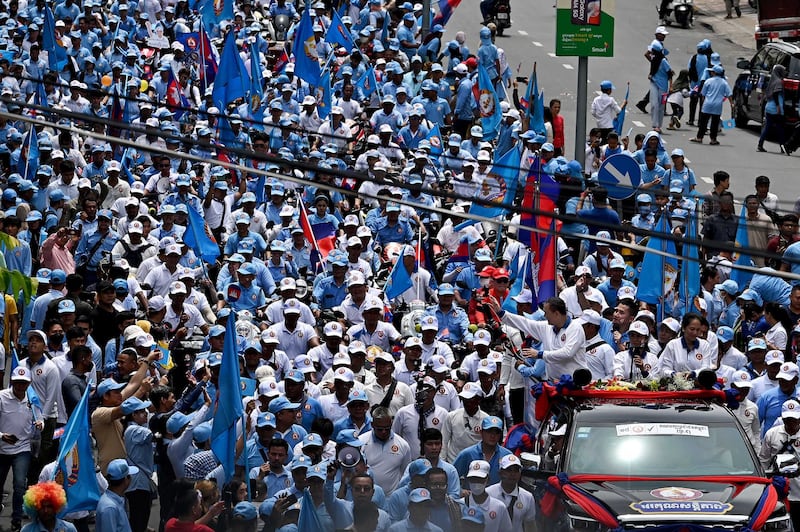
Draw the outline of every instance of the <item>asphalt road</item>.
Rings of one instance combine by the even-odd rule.
[[[795,175],[800,165],[800,155],[789,157],[778,154],[778,145],[767,143],[766,148],[774,153],[757,153],[756,148],[759,130],[754,124],[748,130],[725,130],[718,146],[699,145],[688,142],[696,133],[696,129],[684,125],[680,131],[664,131],[663,137],[669,149],[683,148],[698,178],[698,190],[705,192],[713,186],[711,177],[716,170],[725,170],[732,175],[731,190],[738,199],[754,191],[754,178],[758,175],[768,175],[772,181],[771,191],[779,196],[782,208],[791,209],[800,192]],[[540,87],[544,89],[546,102],[553,98],[561,98],[566,127],[566,155],[574,154],[577,77],[578,58],[555,56],[555,11],[552,0],[512,1],[512,27],[496,40],[497,46],[504,49],[509,63],[514,71],[521,64],[520,75],[529,76],[535,60]],[[649,115],[643,114],[632,105],[647,91],[647,63],[643,56],[658,24],[655,0],[616,0],[615,58],[589,58],[588,107],[599,88],[599,83],[606,78],[616,85],[615,97],[620,101],[624,98],[626,81],[631,83],[631,107],[627,114],[625,130],[633,126],[633,135],[649,131]],[[754,40],[742,31],[734,35],[716,34],[709,29],[710,16],[700,16],[692,29],[669,28],[666,45],[670,53],[668,59],[676,72],[686,67],[700,40],[707,38],[711,40],[715,51],[720,53],[731,86],[739,72],[735,66],[738,58],[753,56],[755,45]],[[476,2],[462,2],[448,24],[445,40],[453,39],[458,30],[466,31],[471,52],[477,51],[480,14]],[[587,114],[587,130],[595,124],[593,118]],[[727,109],[722,118],[731,118]]]

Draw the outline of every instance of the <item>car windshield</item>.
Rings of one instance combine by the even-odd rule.
[[[661,476],[738,475],[757,474],[758,468],[740,432],[736,427],[725,424],[694,425],[678,423],[638,423],[622,422],[617,424],[581,424],[575,428],[565,470],[571,474],[604,474],[634,476]]]

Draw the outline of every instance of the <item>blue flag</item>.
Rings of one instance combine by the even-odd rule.
[[[97,481],[89,427],[88,400],[91,389],[88,385],[82,397],[69,419],[64,429],[64,434],[60,440],[59,449],[56,461],[55,481],[62,485],[66,493],[67,503],[60,515],[78,511],[94,511],[100,498],[100,490]]]
[[[206,262],[214,264],[220,253],[219,246],[205,233],[205,223],[203,218],[200,213],[190,206],[188,209],[188,226],[183,238],[186,245],[193,250],[196,255]]]
[[[395,299],[407,290],[414,287],[409,273],[403,263],[404,252],[408,246],[404,246],[401,251],[384,288],[385,295],[390,300]]]
[[[525,269],[528,267],[527,252],[525,257],[520,257],[523,248],[518,247],[517,252],[509,266],[509,279],[511,284],[508,295],[502,305],[503,310],[516,314],[517,313],[516,302],[512,298],[520,294],[524,288],[525,282]]]
[[[29,181],[36,182],[35,178],[39,165],[39,152],[38,137],[35,128],[32,127],[26,135],[21,148],[20,157],[17,164],[17,172],[25,177]]]
[[[367,98],[377,89],[377,82],[374,71],[374,69],[371,65],[365,72],[354,84],[356,88],[360,89],[364,97]]]
[[[260,122],[263,120],[263,108],[261,104],[263,99],[263,79],[259,57],[259,53],[258,41],[250,44],[250,84],[249,97],[250,111],[254,119]]]
[[[326,119],[330,114],[332,106],[332,101],[331,78],[330,70],[326,69],[321,77],[319,86],[316,88],[315,95],[317,103],[317,108],[318,114],[321,119]]]
[[[244,98],[248,92],[249,78],[235,42],[235,32],[230,32],[226,38],[220,60],[218,73],[212,91],[212,99],[215,106],[223,113],[229,103],[239,98]]]
[[[431,128],[426,138],[430,145],[430,150],[431,156],[436,157],[440,156],[443,152],[443,144],[441,132],[438,123]]]
[[[618,115],[614,118],[613,122],[613,126],[616,133],[621,136],[624,125],[625,118],[627,105],[622,108]],[[628,83],[625,97],[625,101],[627,101],[629,97],[630,89],[630,84]]]
[[[517,192],[521,160],[521,144],[517,142],[516,146],[496,158],[488,174],[484,179],[483,183],[489,186],[490,194],[485,198],[497,204],[496,206],[481,205],[474,203],[470,206],[469,213],[490,218],[505,215],[512,204]]]
[[[243,407],[240,392],[240,378],[236,339],[236,325],[235,312],[231,312],[228,317],[223,347],[222,362],[220,368],[217,403],[212,425],[211,448],[214,454],[224,468],[226,481],[230,480],[234,474],[237,434],[236,427],[243,414]]]
[[[56,37],[54,16],[50,8],[46,6],[45,10],[44,23],[42,33],[42,49],[48,53],[49,69],[58,73],[67,65],[68,59],[66,47]]]
[[[490,77],[486,69],[481,65],[479,65],[478,86],[478,94],[477,101],[480,114],[484,141],[490,141],[494,139],[499,131],[500,123],[502,119],[502,112],[500,106],[500,100]]]
[[[247,377],[240,377],[240,382],[241,398],[254,396],[257,388],[257,383],[255,379],[245,378]]]
[[[130,170],[131,159],[130,148],[125,148],[120,161],[120,165],[125,176],[129,184],[133,184],[135,178]]]
[[[671,235],[671,227],[667,216],[662,213],[650,237],[641,265],[637,294],[637,298],[641,301],[655,305],[661,304],[662,300],[672,289],[678,272],[675,245],[673,241],[657,235]],[[670,254],[668,257],[650,250],[658,251]]]
[[[313,26],[308,9],[304,10],[299,24],[296,28],[292,48],[295,59],[295,75],[299,78],[314,86],[318,86],[322,72],[320,68],[316,42],[313,31]]]
[[[326,42],[332,45],[339,45],[345,48],[349,52],[356,47],[349,32],[345,27],[339,15],[336,11],[333,11],[331,21],[325,39]]]
[[[219,26],[222,21],[227,20],[232,20],[234,16],[234,12],[233,8],[234,0],[199,0],[197,3],[201,16],[203,24],[207,27],[212,28]],[[220,66],[222,65],[222,61],[220,61]],[[232,31],[231,34],[236,33]]]
[[[316,510],[314,502],[307,487],[303,492],[297,525],[297,529],[304,532],[324,532],[327,530],[323,525]],[[319,465],[314,467],[321,467]]]
[[[735,257],[734,266],[745,266],[752,267],[753,263],[750,255],[748,251],[749,247],[748,225],[746,208],[743,204],[737,228],[735,246],[737,250]],[[748,285],[753,276],[752,272],[739,269],[735,267],[731,269],[730,279],[736,281],[741,291]]]
[[[700,272],[699,249],[698,245],[689,242],[698,238],[697,231],[697,216],[695,212],[690,212],[686,224],[686,231],[685,235],[686,241],[683,246],[682,255],[683,256],[682,265],[680,289],[680,300],[684,302],[684,312],[692,312],[694,299],[700,292]]]
[[[546,134],[546,129],[544,119],[544,91],[539,92],[538,85],[538,80],[535,67],[532,77],[533,86],[529,96],[530,99],[527,111],[529,119],[529,129],[534,131],[539,134]]]

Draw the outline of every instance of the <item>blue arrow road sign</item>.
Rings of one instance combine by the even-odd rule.
[[[601,165],[598,171],[598,177],[599,183],[607,189],[609,198],[616,200],[622,200],[632,196],[635,192],[641,181],[641,168],[635,159],[625,154],[615,154],[604,161]]]

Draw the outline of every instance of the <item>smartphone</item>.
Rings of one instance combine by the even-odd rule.
[[[528,83],[528,78],[524,76],[517,76],[516,79],[517,82],[522,83]]]
[[[222,494],[222,499],[224,503],[226,509],[231,509],[232,507],[233,494],[231,490],[224,490]]]

